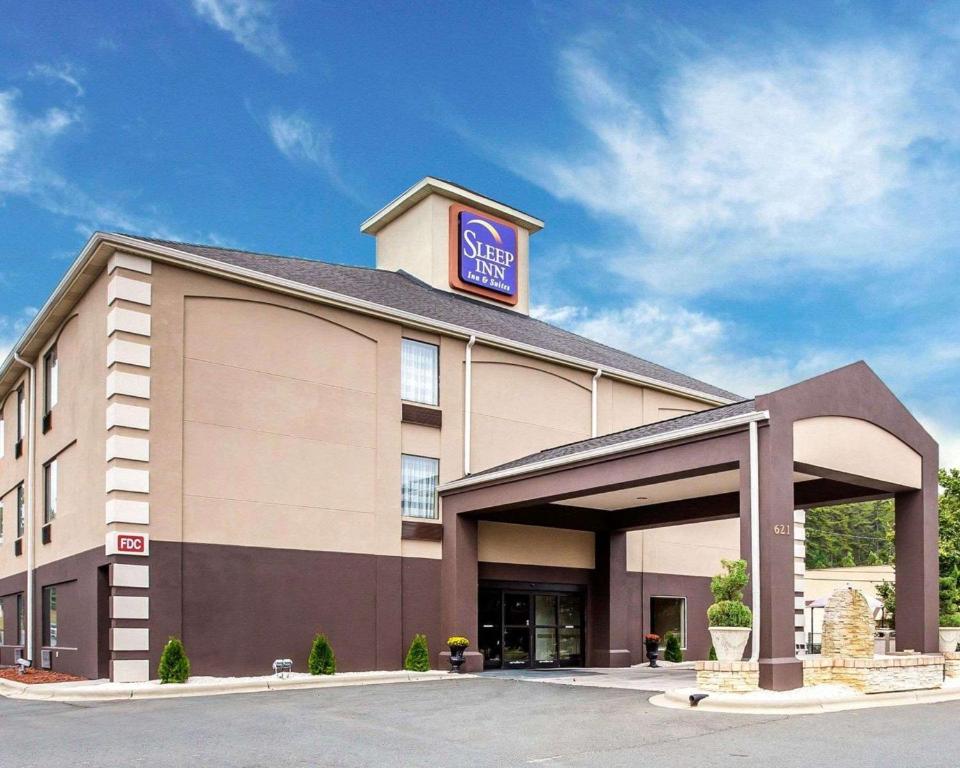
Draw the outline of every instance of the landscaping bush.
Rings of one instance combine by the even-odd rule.
[[[960,613],[954,613],[952,614],[941,615],[939,619],[939,626],[944,627],[960,627]]]
[[[309,656],[308,661],[308,666],[309,670],[312,675],[331,675],[335,673],[336,669],[336,665],[335,656],[331,646],[324,634],[320,633],[315,636]]]
[[[430,670],[430,662],[429,651],[426,637],[422,634],[416,634],[410,646],[404,662],[404,669],[410,671],[425,672]]]
[[[181,640],[172,636],[163,650],[158,668],[158,678],[162,684],[171,683],[181,684],[186,682],[190,674],[190,663]]]
[[[712,627],[752,627],[752,612],[742,601],[744,588],[748,579],[745,560],[721,560],[725,573],[714,576],[711,581],[710,588],[715,601],[707,610],[708,625]]]
[[[752,613],[749,607],[741,602],[732,600],[723,600],[709,606],[707,611],[708,625],[712,627],[752,627]]]
[[[673,631],[666,632],[665,641],[664,661],[679,663],[683,661],[683,655],[679,634]]]
[[[716,651],[713,645],[711,644],[708,655],[708,660],[713,661],[718,661]]]

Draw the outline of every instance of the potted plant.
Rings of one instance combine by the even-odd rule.
[[[960,590],[957,585],[957,581],[952,577],[941,577],[939,581],[939,597],[940,607],[939,630],[939,649],[941,653],[955,652],[960,642]]]
[[[741,661],[752,628],[752,612],[743,602],[743,591],[748,579],[745,560],[721,560],[725,573],[719,574],[711,580],[710,589],[715,601],[707,610],[708,626],[718,661]]]
[[[646,651],[646,655],[649,661],[650,668],[658,668],[657,660],[659,657],[659,647],[661,639],[659,635],[652,633],[644,634],[644,642]]]
[[[471,643],[466,637],[460,636],[453,636],[448,638],[447,643],[450,653],[451,672],[455,672],[460,673],[460,669],[464,662],[464,653]]]

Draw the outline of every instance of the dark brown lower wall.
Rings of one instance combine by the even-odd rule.
[[[292,658],[295,670],[305,672],[312,639],[319,631],[327,635],[334,650],[339,671],[401,669],[406,650],[415,632],[426,633],[432,651],[440,650],[440,560],[188,543],[151,542],[151,577],[162,564],[178,562],[182,550],[182,627],[162,626],[161,604],[171,604],[177,596],[174,579],[164,587],[155,580],[151,584],[151,666],[156,664],[167,632],[183,637],[194,675],[232,675],[269,674],[274,658]]]
[[[54,670],[93,679],[99,677],[98,638],[98,600],[102,599],[98,577],[100,567],[107,565],[108,559],[101,547],[36,568],[34,618],[34,662],[39,667],[43,628],[42,597],[44,587],[56,585],[58,589],[58,647],[52,650],[52,666]],[[5,624],[5,644],[0,649],[0,665],[14,664],[14,649],[16,642],[16,594],[26,590],[26,573],[21,573],[0,580],[0,601],[3,607]]]

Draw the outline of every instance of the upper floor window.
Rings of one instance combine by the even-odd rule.
[[[410,455],[402,455],[401,512],[403,516],[431,519],[438,519],[437,492],[439,463],[437,459]]]
[[[2,412],[2,405],[0,405],[0,459],[4,458],[5,452],[5,421],[4,416]]]
[[[44,524],[50,523],[56,516],[57,512],[58,490],[58,463],[56,459],[44,465]]]
[[[17,516],[17,538],[24,536],[25,526],[25,513],[24,490],[23,483],[17,486],[16,494]]]
[[[43,361],[44,373],[44,413],[49,413],[58,401],[58,393],[59,373],[57,349],[55,345],[48,350]]]
[[[22,441],[25,433],[26,419],[26,403],[23,385],[20,385],[17,390],[17,412],[16,439],[18,443]]]
[[[438,353],[439,349],[436,345],[403,338],[401,361],[401,398],[407,401],[432,405],[438,405],[439,382]]]

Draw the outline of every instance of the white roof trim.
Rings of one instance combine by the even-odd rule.
[[[431,194],[436,193],[455,201],[482,209],[535,233],[544,227],[543,221],[516,209],[446,181],[428,176],[418,182],[371,216],[362,223],[360,229],[362,233],[374,235],[385,226],[397,218],[410,208]]]
[[[469,476],[440,485],[438,489],[441,493],[496,481],[592,459],[600,458],[623,452],[710,433],[769,419],[769,411],[756,411],[689,427],[627,441],[508,468],[502,470]]]

